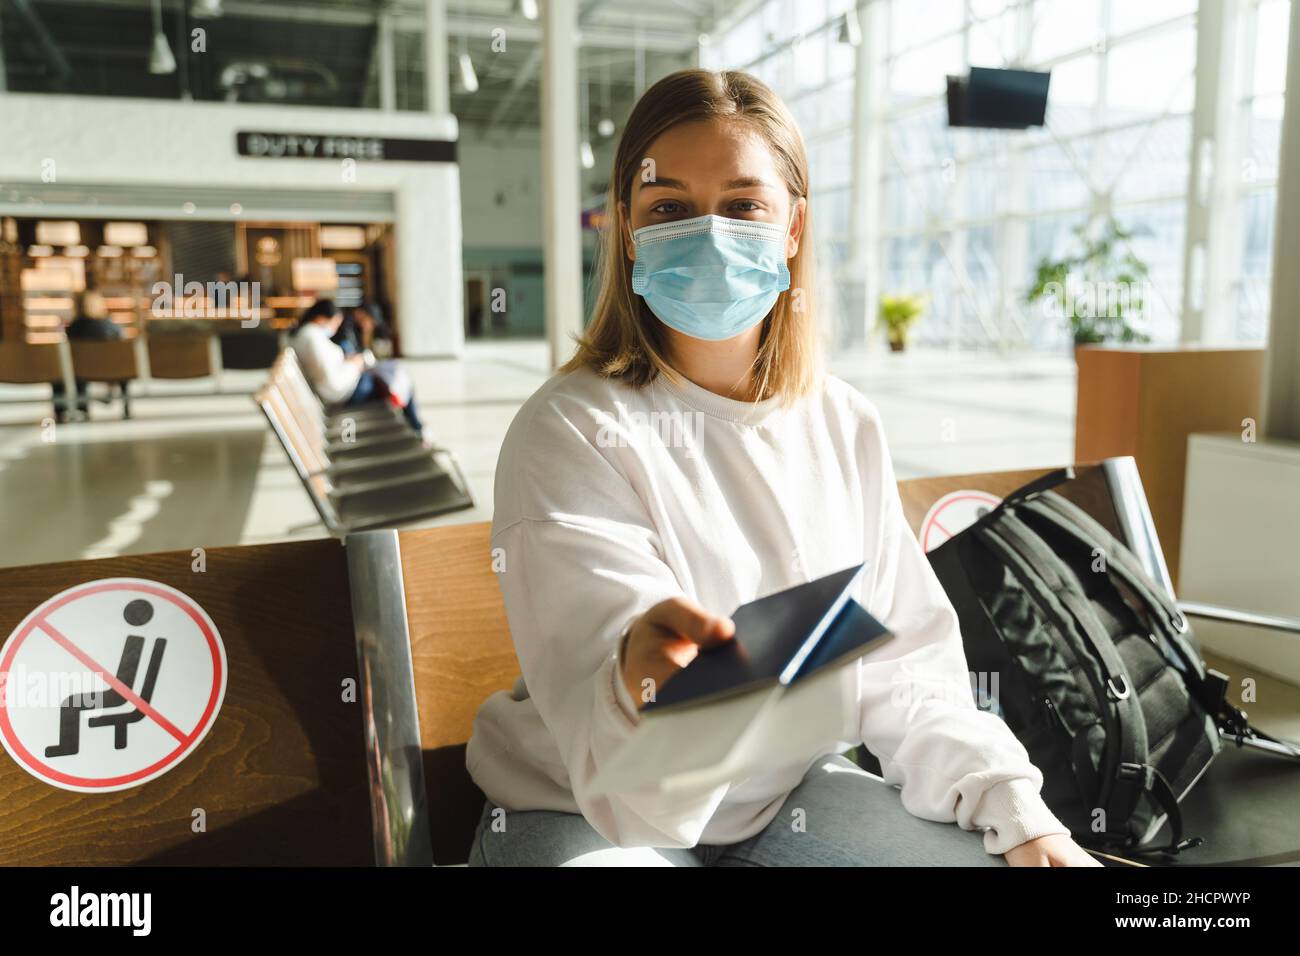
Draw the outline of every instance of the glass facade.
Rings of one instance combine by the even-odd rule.
[[[1255,342],[1266,338],[1270,297],[1274,210],[1276,202],[1281,123],[1286,75],[1287,43],[1291,0],[1259,0],[1247,7],[1238,36],[1238,127],[1233,133],[1241,154],[1241,171],[1236,199],[1236,226],[1241,257],[1233,276],[1234,328],[1238,340]]]
[[[814,215],[824,266],[842,308],[861,279],[844,271],[855,226],[877,244],[866,256],[878,271],[877,293],[926,293],[930,307],[912,337],[921,344],[956,349],[1003,347],[1064,348],[1070,340],[1064,324],[1024,301],[1040,260],[1078,252],[1077,228],[1095,230],[1112,217],[1132,236],[1122,244],[1146,264],[1145,307],[1137,325],[1157,343],[1177,342],[1181,336],[1198,40],[1197,0],[868,0],[857,7],[875,106],[865,118],[867,139],[879,143],[877,223],[853,223],[850,193],[856,50],[843,16],[851,0],[766,0],[704,46],[704,66],[749,69],[782,93],[803,126],[812,165]],[[1216,228],[1233,228],[1240,254],[1228,266],[1232,314],[1215,326],[1216,339],[1261,342],[1266,331],[1289,0],[1247,0],[1235,6],[1237,50],[1226,69],[1237,93],[1231,131],[1242,165],[1231,208],[1216,210]],[[966,74],[972,66],[1051,70],[1047,124],[1023,132],[948,127],[945,76]],[[841,341],[863,338],[866,324],[862,308],[838,321]]]

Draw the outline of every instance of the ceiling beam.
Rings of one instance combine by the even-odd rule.
[[[528,59],[518,68],[510,89],[496,107],[488,124],[489,130],[497,128],[524,88],[531,84],[541,66],[543,51],[540,41],[530,53]],[[577,19],[578,28],[581,34],[586,23],[604,4],[607,0],[586,0],[578,10]],[[583,81],[579,69],[579,82]]]
[[[66,59],[43,22],[40,16],[28,0],[11,0],[12,4],[40,51],[42,56],[59,83],[67,82],[72,76],[72,70]]]
[[[530,52],[528,57],[516,72],[510,88],[498,103],[491,116],[488,125],[490,129],[498,126],[522,90],[529,85],[539,69],[542,57],[542,46],[538,43]]]
[[[605,23],[597,18],[607,0],[589,0],[580,16],[580,41],[583,45],[616,49],[636,48],[638,28],[645,49],[657,52],[682,53],[695,47],[699,23],[686,13],[663,15],[663,9],[640,8],[634,16],[635,22],[623,17]],[[378,17],[378,7],[294,4],[252,0],[223,0],[223,18],[266,20],[289,23],[306,23],[358,27],[374,27]],[[514,13],[512,6],[506,16],[483,12],[462,12],[448,17],[448,35],[487,38],[504,23],[510,38],[540,43],[541,25]],[[148,0],[67,0],[40,0],[40,7],[53,6],[146,11],[151,7]],[[423,33],[423,12],[413,12],[405,5],[394,5],[391,13],[394,29],[403,32]],[[164,10],[175,11],[190,0],[161,0]],[[200,25],[216,21],[195,20]]]

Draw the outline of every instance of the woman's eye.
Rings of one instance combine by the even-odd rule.
[[[653,213],[661,215],[674,215],[684,211],[684,205],[675,201],[664,201],[653,206],[651,210]]]
[[[734,211],[741,212],[752,212],[757,211],[760,207],[758,203],[748,200],[741,200],[732,204],[730,208]]]

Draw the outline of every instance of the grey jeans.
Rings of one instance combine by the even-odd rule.
[[[730,845],[701,845],[691,848],[618,848],[607,841],[579,814],[551,811],[507,811],[503,827],[492,827],[494,806],[486,805],[470,853],[470,866],[1006,866],[1004,859],[985,852],[981,833],[919,818],[904,810],[898,792],[840,755],[817,761],[766,828],[749,839]]]

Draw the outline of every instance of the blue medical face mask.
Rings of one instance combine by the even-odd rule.
[[[790,275],[785,256],[787,229],[784,225],[707,215],[686,220],[661,223],[634,230],[636,257],[632,272],[632,290],[643,297],[660,321],[686,335],[705,340],[724,340],[737,336],[763,320],[772,309],[780,293],[790,288]]]

